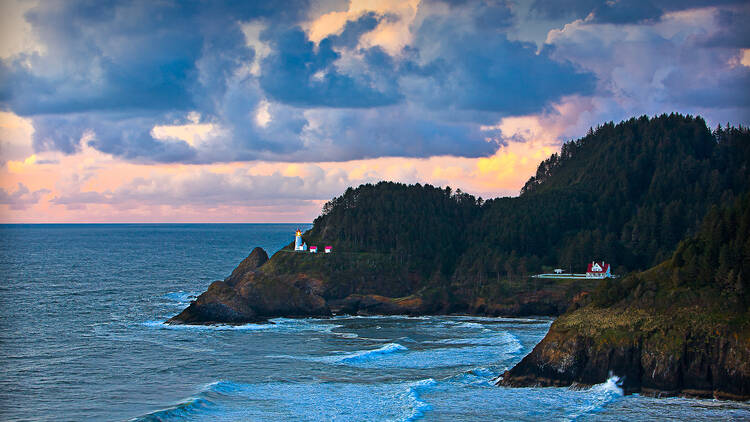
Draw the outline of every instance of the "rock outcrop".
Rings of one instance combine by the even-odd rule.
[[[224,281],[216,281],[202,294],[178,315],[168,320],[168,324],[236,324],[265,321],[269,318],[284,316],[327,316],[331,313],[325,301],[321,296],[323,283],[318,279],[303,274],[279,276],[270,276],[258,270],[269,258],[262,248],[255,248]]]
[[[750,288],[746,275],[750,269],[750,195],[745,195],[722,209],[714,208],[705,218],[698,234],[681,242],[671,259],[649,270],[620,279],[607,280],[588,297],[554,322],[545,338],[517,365],[505,373],[499,383],[508,386],[553,386],[602,383],[611,374],[621,376],[625,392],[642,392],[654,394],[697,396],[739,400],[750,400]]]
[[[585,308],[561,317],[552,326],[546,337],[518,364],[504,374],[499,384],[507,386],[566,386],[575,384],[590,385],[602,382],[612,375],[619,376],[626,394],[639,392],[649,394],[667,396],[678,395],[738,400],[750,400],[750,337],[745,333],[735,331],[725,326],[718,326],[708,330],[704,322],[691,323],[689,314],[674,318],[666,315],[641,312],[629,315],[616,314],[617,309],[591,309]],[[702,315],[701,309],[683,309],[687,313]]]
[[[395,299],[383,296],[372,294],[366,295],[356,294],[352,294],[341,300],[333,300],[329,302],[332,309],[339,314],[362,315],[421,315],[429,312],[425,307],[423,300],[416,296]]]

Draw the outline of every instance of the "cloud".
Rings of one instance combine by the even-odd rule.
[[[538,54],[535,44],[509,40],[505,34],[494,32],[467,32],[464,25],[456,26],[456,21],[450,16],[433,16],[425,18],[415,36],[414,46],[417,50],[410,69],[406,72],[401,84],[408,97],[433,109],[458,109],[496,112],[502,115],[522,115],[541,110],[547,104],[558,100],[563,96],[573,94],[589,94],[593,90],[595,79],[592,74],[580,71],[564,59],[552,60],[545,51]],[[440,51],[431,52],[433,43],[440,45]]]
[[[647,25],[619,25],[595,23],[581,20],[565,25],[562,29],[550,31],[545,47],[551,57],[567,59],[597,75],[598,81],[595,95],[603,115],[610,114],[610,119],[617,120],[640,114],[655,114],[677,110],[686,113],[703,115],[711,122],[746,122],[750,115],[750,106],[744,93],[750,89],[750,69],[739,64],[739,50],[711,45],[705,42],[723,31],[717,21],[721,15],[714,9],[699,9],[665,14],[660,21]]]
[[[353,27],[350,23],[341,35],[325,38],[317,46],[307,39],[305,32],[300,28],[295,28],[276,34],[268,41],[274,51],[263,60],[260,82],[262,88],[273,100],[296,106],[331,107],[375,107],[392,104],[400,100],[401,96],[397,91],[380,90],[373,87],[373,81],[366,72],[356,77],[340,73],[333,64],[341,55],[334,50],[334,46],[357,42],[360,31],[373,27],[368,21],[375,19],[373,15],[368,15],[355,22]]]
[[[38,203],[42,197],[50,193],[51,191],[47,189],[41,189],[31,192],[24,184],[19,182],[16,190],[13,192],[0,187],[0,204],[8,204],[12,210],[25,210],[30,206]]]
[[[541,17],[552,19],[558,19],[562,17],[577,19],[585,18],[591,22],[621,24],[648,22],[659,21],[665,13],[705,7],[727,5],[739,5],[745,3],[741,0],[637,0],[621,1],[599,0],[574,0],[570,1],[544,0],[534,0],[531,6],[531,10]]]
[[[565,95],[590,93],[595,78],[566,62],[536,52],[535,45],[509,40],[504,32],[512,24],[513,12],[505,1],[467,2],[395,2],[370,5],[366,2],[311,4],[302,1],[268,4],[227,2],[201,3],[158,3],[128,2],[92,3],[88,2],[40,3],[24,14],[40,48],[22,50],[0,60],[0,107],[33,120],[35,152],[57,150],[71,155],[82,148],[82,139],[97,150],[137,162],[166,162],[201,163],[255,160],[348,160],[382,156],[422,157],[445,154],[471,157],[491,155],[500,144],[486,141],[478,126],[509,115],[521,115],[540,110]]]
[[[503,120],[553,115],[561,104],[581,106],[582,120],[559,132],[579,136],[573,129],[611,119],[673,111],[700,113],[710,119],[747,121],[749,105],[744,94],[749,83],[746,63],[748,7],[727,1],[710,5],[703,1],[613,2],[574,0],[559,8],[559,2],[537,1],[530,5],[501,0],[311,1],[281,2],[89,2],[80,1],[31,3],[9,14],[12,26],[25,34],[0,53],[0,109],[32,122],[33,144],[18,148],[0,132],[5,161],[23,159],[31,153],[60,152],[73,156],[88,148],[137,164],[181,163],[199,165],[239,162],[342,162],[390,157],[420,158],[435,157],[492,158],[512,140],[498,126]],[[547,29],[560,23],[548,21],[535,26],[534,16],[557,17],[564,15],[574,20],[549,32],[545,45],[524,41],[519,26]]]
[[[747,24],[750,20],[750,5],[746,4],[744,6],[736,9],[721,9],[716,11],[716,18],[717,30],[711,34],[706,36],[700,41],[703,45],[711,47],[740,48],[750,48],[750,28]]]
[[[34,153],[30,140],[34,131],[31,120],[20,117],[12,113],[4,112],[0,112],[0,165],[4,164],[9,160],[25,159]]]

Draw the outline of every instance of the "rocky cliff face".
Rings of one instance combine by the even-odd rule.
[[[671,259],[649,270],[620,279],[608,280],[598,287],[580,307],[571,310],[555,321],[546,337],[517,365],[503,375],[500,384],[511,386],[590,384],[603,382],[611,373],[622,376],[624,391],[750,400],[750,288],[746,275],[750,269],[750,195],[744,195],[722,209],[712,209],[704,220],[699,233],[681,242]]]
[[[273,317],[294,317],[325,316],[333,314],[388,315],[415,315],[456,313],[501,316],[559,315],[575,300],[575,296],[594,287],[592,282],[568,284],[554,284],[527,291],[518,287],[519,291],[492,302],[485,299],[465,299],[461,294],[431,287],[430,280],[425,280],[418,274],[393,264],[388,257],[376,254],[336,253],[328,255],[296,253],[284,250],[280,251],[270,259],[262,248],[255,248],[225,280],[215,282],[182,312],[169,320],[169,324],[209,324],[222,323],[237,324],[263,321]]]
[[[516,366],[504,374],[498,384],[509,386],[566,386],[574,384],[590,385],[603,382],[611,375],[620,375],[625,393],[639,392],[660,395],[680,395],[739,400],[750,400],[750,336],[727,327],[706,331],[700,322],[693,326],[683,324],[686,320],[663,324],[670,316],[641,313],[626,316],[609,314],[612,310],[581,309],[557,320],[545,338]],[[700,310],[687,309],[685,311],[700,315]]]
[[[209,324],[224,323],[235,324],[264,321],[271,317],[288,316],[323,316],[330,315],[330,310],[322,296],[322,281],[303,274],[271,277],[258,270],[269,258],[262,248],[255,248],[224,281],[216,281],[181,313],[166,322],[172,324]]]

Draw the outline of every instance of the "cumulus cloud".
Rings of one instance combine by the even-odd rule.
[[[392,104],[400,100],[401,96],[391,85],[390,90],[378,90],[367,73],[362,73],[356,77],[344,74],[338,71],[334,64],[341,56],[334,50],[334,46],[357,43],[358,39],[357,31],[366,30],[373,27],[359,22],[375,19],[371,16],[366,16],[355,22],[357,29],[351,29],[349,24],[340,36],[327,37],[316,46],[307,36],[301,28],[295,28],[276,34],[268,41],[274,51],[263,60],[260,82],[263,89],[271,98],[280,102],[297,106],[320,107],[375,107]]]
[[[739,50],[707,44],[706,40],[722,34],[722,28],[718,21],[722,15],[714,9],[700,9],[666,14],[658,22],[647,25],[628,24],[624,25],[605,24],[579,20],[566,25],[562,29],[550,31],[545,47],[552,57],[565,58],[598,75],[598,83],[595,95],[600,103],[601,111],[611,115],[614,120],[640,114],[655,114],[677,110],[684,113],[701,114],[713,123],[730,121],[737,123],[746,122],[750,116],[750,105],[745,94],[750,88],[750,68],[737,64]]]
[[[486,142],[477,126],[510,115],[520,115],[536,111],[568,94],[589,94],[596,78],[566,62],[538,52],[533,44],[510,40],[504,32],[514,19],[510,2],[488,1],[479,2],[411,1],[376,10],[362,2],[352,2],[345,11],[340,4],[297,1],[277,5],[228,2],[186,4],[182,3],[119,2],[90,4],[84,2],[40,3],[23,15],[43,49],[28,49],[0,60],[0,107],[19,115],[33,118],[35,151],[56,150],[71,154],[81,148],[81,139],[89,132],[88,144],[104,152],[135,161],[200,163],[258,159],[307,160],[346,160],[380,156],[421,157],[446,154],[472,157],[492,154],[499,144]],[[189,115],[201,116],[197,123],[215,128],[197,144],[185,127]],[[183,126],[184,143],[173,137],[155,137],[154,127]],[[307,20],[321,9],[330,8],[313,26]],[[331,30],[325,30],[330,19],[336,21]]]
[[[702,0],[641,2],[584,0],[519,2],[500,0],[349,0],[292,0],[283,2],[45,2],[24,4],[2,17],[3,29],[17,28],[19,37],[4,37],[0,46],[0,207],[15,220],[67,221],[61,215],[79,221],[308,221],[319,212],[321,203],[349,186],[384,179],[455,186],[482,196],[515,194],[540,160],[601,122],[673,111],[703,115],[709,123],[750,123],[750,48],[747,23],[750,7],[738,1],[707,2]]]

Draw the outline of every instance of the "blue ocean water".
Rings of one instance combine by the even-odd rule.
[[[551,322],[549,318],[409,317],[339,317],[328,319],[276,319],[264,324],[204,327],[170,327],[162,322],[180,311],[213,280],[224,278],[257,245],[272,253],[291,241],[295,225],[174,225],[0,225],[0,420],[89,420],[312,421],[427,420],[431,421],[552,420],[750,420],[750,404],[709,400],[623,396],[615,378],[589,389],[547,388],[508,389],[493,386],[492,379],[520,360],[544,336]]]

